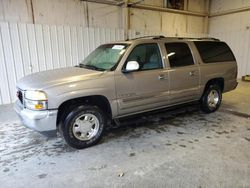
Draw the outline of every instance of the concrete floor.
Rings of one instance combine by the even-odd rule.
[[[82,150],[75,150],[65,145],[61,138],[47,138],[22,126],[10,106],[0,106],[0,187],[72,187],[186,187],[250,187],[250,83],[241,82],[235,91],[224,94],[223,104],[219,111],[208,115],[201,112],[195,107],[191,107],[140,117],[139,120],[107,131],[101,143],[93,147]],[[119,174],[124,174],[120,178]]]

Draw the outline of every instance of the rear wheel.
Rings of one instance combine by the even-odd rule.
[[[207,113],[211,113],[216,111],[220,106],[222,99],[222,92],[220,87],[216,84],[210,84],[206,89],[201,99],[201,107],[202,111],[206,112]]]
[[[78,149],[82,149],[91,146],[95,144],[101,139],[103,132],[104,128],[106,125],[106,117],[102,110],[99,107],[95,106],[85,105],[87,106],[79,106],[74,108],[66,117],[64,121],[61,126],[61,131],[64,138],[68,145],[69,145],[74,148]]]

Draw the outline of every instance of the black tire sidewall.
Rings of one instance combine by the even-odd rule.
[[[202,97],[201,103],[201,107],[202,111],[207,112],[205,113],[210,113],[214,112],[219,109],[220,105],[221,105],[222,97],[222,92],[220,87],[216,84],[211,84],[213,85],[209,85],[206,89]],[[213,90],[216,90],[217,91],[219,96],[219,100],[218,103],[217,103],[215,108],[210,108],[208,104],[208,97],[209,93]]]
[[[88,147],[89,147],[95,144],[101,139],[103,132],[104,128],[106,125],[106,118],[104,114],[101,109],[96,106],[91,106],[87,105],[85,106],[79,106],[73,109],[66,117],[62,125],[62,133],[65,140],[67,144],[74,148],[78,149],[82,149]],[[80,140],[75,137],[73,133],[73,126],[74,122],[78,117],[82,115],[83,114],[92,114],[96,116],[99,121],[99,129],[97,133],[94,137],[89,140],[85,141]]]

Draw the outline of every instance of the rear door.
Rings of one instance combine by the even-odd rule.
[[[199,88],[199,83],[200,73],[199,66],[195,62],[192,52],[190,49],[190,44],[185,42],[170,42],[165,44],[169,65],[170,66],[169,75],[169,84],[170,82],[169,88],[170,92],[169,99],[169,104],[181,103],[198,99],[200,91]]]

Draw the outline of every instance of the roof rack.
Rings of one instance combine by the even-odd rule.
[[[156,35],[154,36],[146,36],[140,37],[129,39],[130,40],[134,40],[141,39],[145,38],[146,40],[147,38],[154,39],[158,39],[167,38],[165,36],[161,35]]]
[[[177,37],[177,39],[184,39],[197,40],[209,40],[220,41],[220,40],[216,38],[209,37],[205,38],[207,37],[199,38],[192,38],[186,37],[188,38],[182,37]]]
[[[130,40],[145,39],[157,39],[155,40],[160,39],[165,39],[163,38],[173,39],[186,40],[184,39],[189,40],[207,40],[220,41],[219,39],[210,37],[197,38],[185,37],[166,37],[162,35],[156,35],[154,36],[146,36],[140,37],[129,39],[127,39],[127,41]]]

